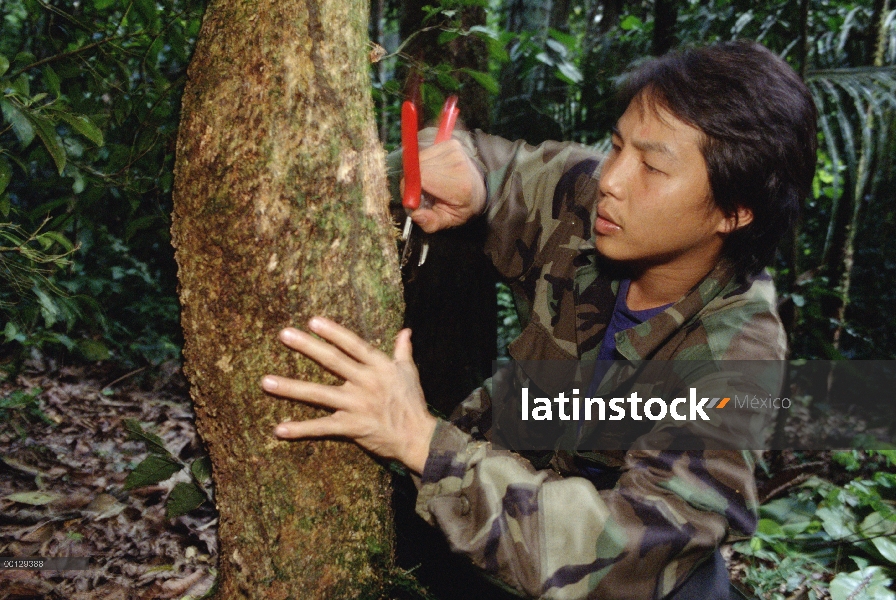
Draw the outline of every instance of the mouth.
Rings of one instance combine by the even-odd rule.
[[[611,217],[607,213],[602,207],[599,207],[597,213],[597,219],[595,220],[594,229],[595,233],[599,235],[608,235],[621,230],[621,226]]]

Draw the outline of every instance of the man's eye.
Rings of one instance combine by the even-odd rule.
[[[655,168],[646,162],[641,163],[643,164],[646,170],[650,173],[661,173],[661,171]]]

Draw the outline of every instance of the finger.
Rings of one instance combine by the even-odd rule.
[[[440,204],[436,204],[431,208],[420,208],[411,214],[411,219],[427,233],[434,233],[434,232],[458,226],[464,223],[467,219],[460,215],[461,211],[458,207]]]
[[[429,233],[446,229],[458,226],[467,221],[468,217],[463,216],[463,212],[459,207],[437,204],[430,210],[429,214],[425,215],[426,221],[426,225],[421,225],[421,229]]]
[[[345,437],[349,434],[346,424],[335,419],[331,416],[303,421],[289,421],[278,424],[274,430],[274,434],[281,439],[289,439],[312,438],[327,437],[336,436]]]
[[[332,343],[345,353],[363,364],[369,365],[387,358],[384,354],[373,347],[360,337],[350,330],[326,318],[315,316],[309,322],[309,327],[313,332]]]
[[[450,157],[457,154],[458,152],[463,153],[463,145],[455,138],[445,141],[439,144],[431,144],[434,138],[425,142],[422,138],[420,141],[420,157],[421,163],[431,160],[444,160],[445,157]],[[425,143],[431,143],[428,146],[424,147]]]
[[[319,406],[337,410],[347,408],[350,401],[342,391],[343,388],[271,375],[267,375],[261,381],[262,387],[265,391],[277,396],[292,400],[297,400]]]
[[[421,208],[414,211],[411,215],[412,221],[427,233],[433,233],[440,229],[438,220],[434,211],[428,208]]]
[[[360,372],[361,366],[338,348],[309,334],[293,328],[286,328],[280,332],[279,338],[286,346],[303,354],[343,379],[350,380],[357,378]]]
[[[413,354],[411,340],[411,330],[406,328],[400,331],[396,339],[394,350],[394,357],[396,361],[413,362]]]

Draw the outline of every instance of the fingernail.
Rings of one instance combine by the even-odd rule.
[[[285,424],[281,424],[277,426],[276,426],[274,430],[274,434],[278,436],[286,436],[289,432],[288,428]]]
[[[279,385],[277,380],[274,378],[269,376],[265,376],[262,380],[262,387],[266,390],[272,391],[277,389]]]
[[[322,326],[322,321],[318,317],[314,317],[309,320],[309,328],[315,331],[319,330]]]

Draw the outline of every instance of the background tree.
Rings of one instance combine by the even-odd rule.
[[[384,156],[375,134],[367,68],[367,3],[362,1],[282,0],[253,3],[219,0],[209,5],[190,68],[178,141],[173,232],[179,271],[185,362],[200,431],[212,459],[220,521],[220,592],[223,597],[283,598],[366,597],[381,594],[384,575],[392,560],[391,514],[387,473],[354,445],[335,441],[285,444],[272,439],[272,426],[287,418],[311,417],[317,411],[263,395],[258,382],[263,374],[272,372],[332,382],[314,365],[287,352],[276,340],[277,330],[319,314],[329,316],[389,351],[403,313],[394,236],[388,215]]]
[[[430,247],[426,263],[418,266],[419,249],[422,233],[418,229],[412,238],[413,246],[402,272],[406,308],[405,325],[414,331],[414,357],[420,371],[422,385],[429,404],[440,414],[449,415],[456,405],[491,374],[491,361],[495,358],[497,319],[495,292],[496,274],[481,250],[485,231],[483,222],[475,222],[459,228],[427,236]],[[402,61],[394,74],[396,83],[402,83],[400,97],[414,96],[424,113],[420,124],[435,124],[444,100],[450,93],[458,96],[462,128],[490,130],[491,93],[472,76],[486,74],[490,68],[486,38],[475,35],[459,35],[486,26],[486,11],[481,5],[457,5],[454,10],[436,11],[425,2],[415,0],[399,3],[398,35],[404,41],[401,51]],[[394,220],[404,222],[404,209],[395,206]]]

